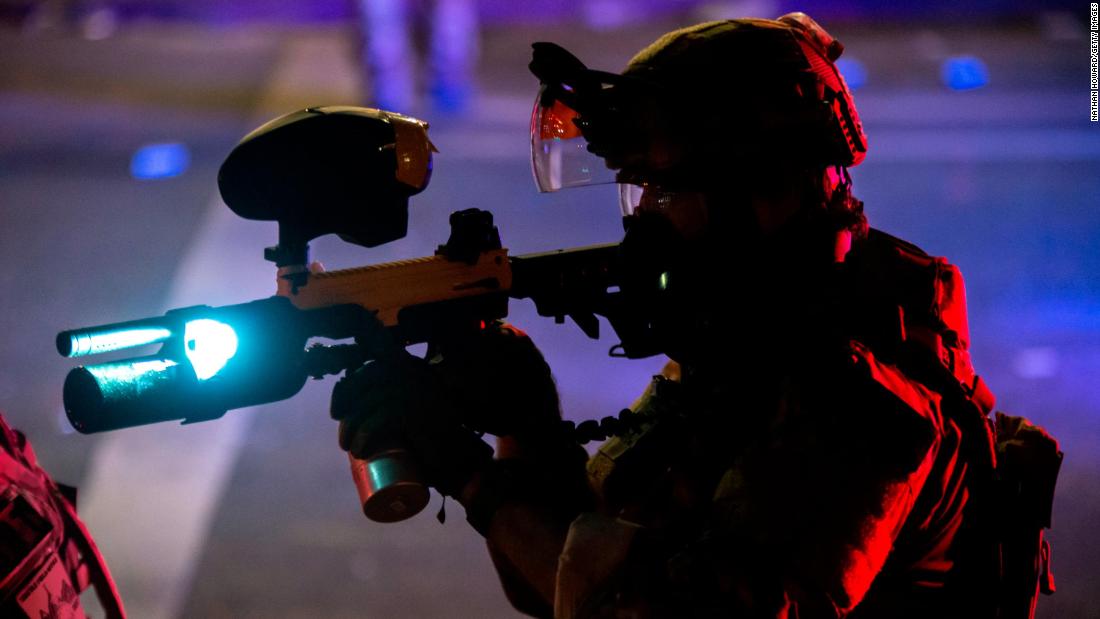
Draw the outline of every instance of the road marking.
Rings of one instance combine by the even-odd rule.
[[[220,420],[187,426],[165,423],[106,434],[92,453],[88,473],[81,490],[81,515],[91,529],[118,583],[129,615],[146,619],[173,619],[181,613],[214,517],[252,419],[253,409],[233,411]],[[198,304],[223,305],[269,296],[275,292],[274,266],[262,260],[262,248],[276,240],[275,225],[238,219],[215,195],[205,210],[203,223],[181,261],[167,301],[168,309]],[[313,36],[293,39],[284,46],[251,125],[256,126],[279,114],[314,105],[356,101],[358,71],[350,62],[353,57],[335,37]]]

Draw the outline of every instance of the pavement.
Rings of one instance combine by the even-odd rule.
[[[219,202],[216,169],[238,138],[267,118],[308,105],[357,102],[362,85],[351,24],[222,27],[144,22],[126,26],[108,39],[91,41],[56,32],[0,31],[0,329],[0,409],[33,440],[42,462],[60,480],[82,486],[81,508],[108,558],[133,617],[180,617],[513,617],[477,535],[463,522],[461,507],[448,502],[446,525],[437,523],[438,496],[421,516],[397,525],[370,524],[359,513],[345,458],[335,445],[335,426],[327,417],[329,381],[311,384],[292,400],[189,427],[167,424],[97,436],[75,435],[63,417],[60,386],[72,363],[55,355],[52,337],[62,329],[153,315],[175,306],[243,301],[270,294],[273,274],[261,251],[275,240],[271,225],[235,220]],[[974,359],[1005,410],[1029,416],[1059,437],[1067,454],[1055,506],[1054,547],[1059,594],[1040,603],[1040,617],[1095,617],[1100,561],[1093,525],[1100,515],[1100,415],[1096,379],[1100,358],[1100,224],[1100,127],[1087,121],[1086,59],[1082,39],[1029,23],[992,24],[970,32],[954,24],[840,24],[835,32],[867,67],[869,81],[856,95],[873,150],[853,175],[872,224],[952,259],[967,275]],[[371,251],[326,238],[314,243],[314,255],[330,269],[427,254],[446,238],[446,214],[463,207],[492,209],[507,245],[515,254],[615,240],[621,235],[613,188],[598,187],[548,195],[535,194],[526,157],[527,119],[535,85],[524,69],[529,41],[558,40],[594,65],[615,70],[635,50],[675,24],[673,17],[609,32],[552,23],[485,30],[477,99],[468,117],[433,116],[429,105],[414,111],[430,119],[439,153],[430,189],[413,200],[409,238]],[[568,418],[604,417],[628,403],[662,362],[608,360],[611,335],[590,342],[577,329],[537,318],[527,304],[516,303],[512,316],[544,349],[557,378]],[[190,167],[176,178],[139,182],[129,175],[130,156],[142,144],[181,142],[190,149]],[[947,55],[980,53],[990,69],[989,86],[955,93],[939,84],[938,66]]]

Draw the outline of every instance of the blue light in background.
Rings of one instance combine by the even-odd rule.
[[[989,77],[988,70],[983,60],[973,56],[957,56],[946,59],[941,68],[941,79],[951,90],[967,90],[974,89],[987,85]]]
[[[146,180],[169,178],[179,176],[190,166],[190,154],[188,149],[183,143],[159,143],[144,146],[137,150],[132,157],[130,168],[131,174],[135,179]]]
[[[842,75],[849,89],[854,91],[860,88],[866,84],[868,76],[865,65],[860,61],[854,58],[841,58],[836,61],[836,66]]]

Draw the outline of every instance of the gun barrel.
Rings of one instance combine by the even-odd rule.
[[[71,358],[92,355],[167,341],[174,335],[170,322],[163,317],[157,317],[70,330],[59,333],[56,339],[57,350],[63,356]]]
[[[196,381],[188,368],[171,359],[152,356],[76,368],[70,371],[64,383],[63,398],[66,413],[73,427],[83,433],[101,432],[174,419],[200,416],[193,396],[189,398],[187,389]],[[207,416],[219,416],[225,410],[219,410]]]
[[[305,341],[315,333],[341,336],[359,314],[347,312],[345,307],[327,308],[305,312],[294,308],[286,298],[275,297],[222,307],[196,306],[171,310],[166,315],[63,332],[56,338],[59,352],[68,357],[83,356],[149,344],[164,343],[155,354],[83,366],[70,371],[63,389],[64,408],[73,426],[85,434],[177,419],[192,422],[215,418],[230,410],[288,398],[298,392],[307,378],[302,363]]]
[[[594,303],[620,284],[617,261],[618,251],[617,242],[510,257],[514,281],[508,295],[514,298],[533,298],[541,316],[564,316],[578,311],[591,312],[595,309]]]

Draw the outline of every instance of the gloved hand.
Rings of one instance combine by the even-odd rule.
[[[527,334],[512,325],[495,322],[478,332],[465,334],[440,342],[436,350],[440,358],[438,366],[449,391],[462,411],[462,421],[471,428],[498,436],[513,436],[525,441],[544,438],[561,430],[561,412],[556,386],[548,364]]]
[[[365,457],[399,444],[413,453],[428,484],[449,495],[458,496],[466,482],[489,463],[493,451],[476,434],[483,431],[499,436],[515,436],[533,447],[561,442],[561,422],[556,388],[546,362],[526,334],[512,327],[495,323],[478,332],[455,336],[438,343],[431,353],[433,363],[401,351],[362,366],[340,381],[334,389],[331,410],[333,418],[340,420],[340,446],[357,457]]]
[[[339,446],[359,458],[366,458],[390,448],[401,447],[410,451],[426,483],[446,495],[457,497],[473,475],[491,461],[492,449],[477,434],[461,425],[460,412],[453,399],[448,396],[438,368],[432,366],[425,360],[400,350],[391,355],[368,363],[341,379],[334,388],[330,410],[333,418],[340,421]]]

